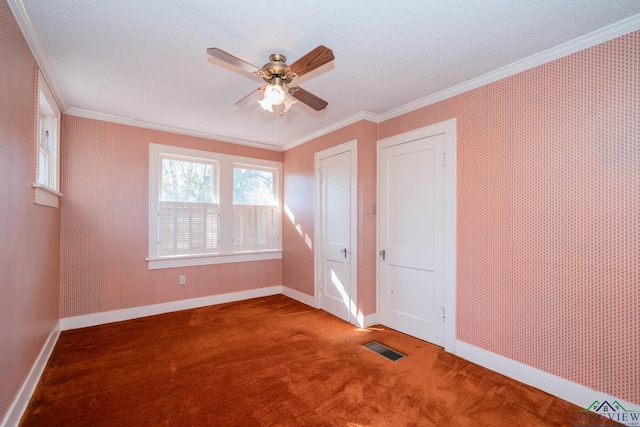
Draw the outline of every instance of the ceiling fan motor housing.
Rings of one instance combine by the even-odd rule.
[[[270,62],[266,64],[262,67],[262,70],[266,75],[262,78],[267,82],[271,83],[274,77],[278,77],[282,79],[286,84],[292,79],[287,75],[292,73],[286,71],[289,67],[286,63],[286,57],[281,54],[272,54],[269,58]]]

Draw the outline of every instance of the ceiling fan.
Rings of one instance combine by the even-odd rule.
[[[320,45],[290,65],[286,65],[286,57],[281,54],[271,54],[268,62],[261,69],[218,48],[210,48],[206,50],[208,54],[229,64],[262,78],[268,84],[257,89],[238,101],[235,105],[243,104],[255,91],[264,91],[264,98],[259,103],[266,110],[273,112],[273,106],[284,105],[284,110],[280,114],[285,112],[298,100],[317,111],[323,110],[329,103],[296,85],[291,85],[293,80],[333,60],[334,56],[330,48]]]

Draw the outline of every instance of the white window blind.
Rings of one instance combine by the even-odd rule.
[[[234,250],[252,250],[271,249],[279,247],[279,238],[280,220],[277,206],[235,205],[234,204],[233,217],[233,238]]]
[[[159,201],[159,256],[194,254],[204,254],[217,252],[219,236],[219,204],[175,202]]]

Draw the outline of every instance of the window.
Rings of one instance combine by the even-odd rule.
[[[281,163],[155,144],[150,144],[149,189],[149,269],[281,258],[281,222],[279,192]]]
[[[233,227],[234,233],[233,240],[234,250],[252,250],[266,248],[277,248],[279,243],[279,219],[277,201],[274,191],[276,169],[257,168],[244,165],[240,166],[236,165],[233,171]]]
[[[36,140],[35,144],[36,168],[35,175],[36,181],[33,185],[35,189],[35,203],[57,208],[61,194],[59,192],[59,133],[60,111],[41,73],[38,71],[37,101],[36,105],[37,123]]]
[[[161,182],[158,209],[159,244],[158,256],[216,253],[218,246],[218,238],[219,212],[215,187],[216,163],[175,158],[160,154],[161,168]]]

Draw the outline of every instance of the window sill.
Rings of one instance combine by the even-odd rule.
[[[206,255],[188,256],[179,256],[156,258],[147,258],[148,266],[148,270],[183,267],[221,264],[228,263],[244,262],[268,260],[282,259],[282,250],[270,250],[266,251],[243,253]]]
[[[38,183],[34,183],[33,185],[35,192],[35,203],[41,205],[55,208],[59,208],[59,198],[64,196],[62,194],[48,187]]]

